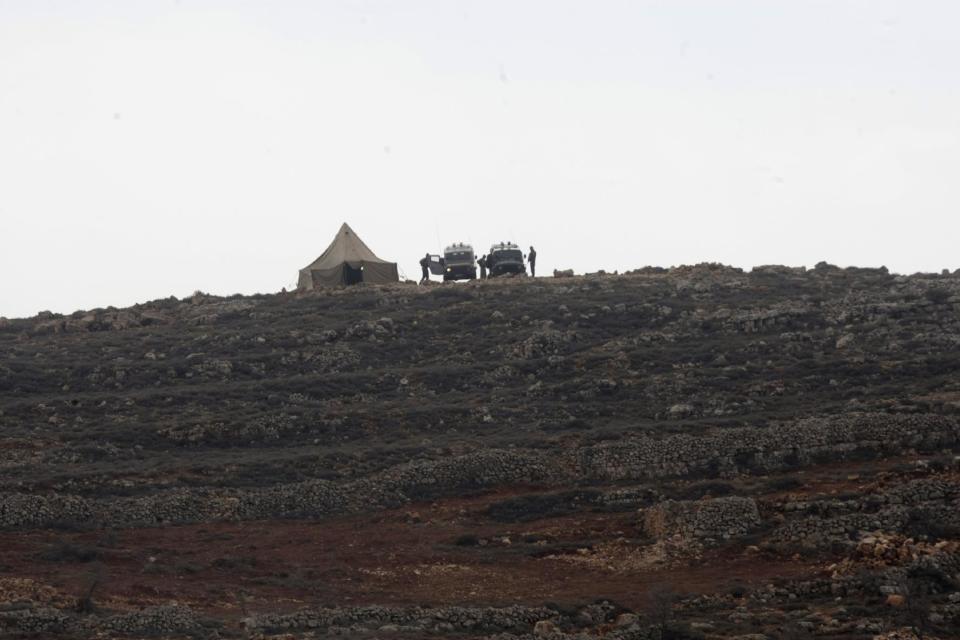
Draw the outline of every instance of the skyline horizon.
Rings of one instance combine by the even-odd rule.
[[[600,275],[611,277],[641,275],[634,272],[646,269],[663,269],[667,271],[676,269],[715,265],[740,270],[747,274],[758,269],[774,267],[811,271],[822,265],[843,270],[853,269],[874,270],[885,269],[893,277],[941,277],[960,273],[960,267],[953,269],[945,267],[939,270],[902,272],[883,265],[868,265],[838,264],[823,260],[810,264],[797,265],[781,263],[771,263],[751,265],[743,265],[705,260],[705,261],[664,265],[649,264],[628,268],[607,270],[603,266],[590,271],[575,271],[574,276],[578,277]],[[280,294],[284,291],[295,294],[299,290],[295,282],[292,287],[282,285],[274,290],[255,290],[224,292],[197,288],[188,293],[179,294],[175,292],[118,303],[110,303],[78,307],[71,309],[44,308],[27,315],[7,315],[0,311],[0,319],[17,320],[29,319],[45,313],[64,316],[104,309],[123,309],[174,298],[181,301],[199,294],[221,298],[229,298],[238,296],[249,297]],[[419,286],[416,279],[408,276],[398,261],[400,276],[399,284],[406,286]],[[554,279],[553,271],[558,268],[540,269],[539,252],[538,248],[538,279]],[[458,286],[467,282],[444,282],[431,275],[431,283],[435,285]],[[346,285],[338,288],[351,288],[359,285]],[[366,286],[392,286],[386,285],[367,284]]]
[[[704,0],[580,3],[572,0],[481,3],[417,0],[398,5],[387,0],[280,0],[272,4],[202,0],[173,3],[49,0],[43,3],[0,3],[0,316],[23,317],[44,309],[96,308],[200,290],[247,293],[291,288],[296,272],[321,252],[344,219],[376,250],[415,278],[419,258],[457,240],[480,245],[506,240],[538,248],[541,272],[571,268],[578,272],[714,262],[745,268],[766,264],[886,266],[897,273],[935,273],[960,267],[960,181],[960,44],[951,27],[960,21],[960,4],[848,0],[794,4],[739,0],[721,6]]]

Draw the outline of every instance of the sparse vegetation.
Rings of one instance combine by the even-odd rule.
[[[544,518],[555,517],[569,514],[588,507],[595,503],[602,493],[596,490],[580,490],[553,494],[529,495],[512,498],[492,504],[488,510],[488,515],[494,520],[500,522],[527,522]]]
[[[75,563],[87,563],[98,559],[99,553],[97,549],[90,547],[73,544],[72,542],[61,541],[53,545],[40,555],[41,559],[48,562]]]
[[[480,544],[480,539],[477,535],[471,534],[464,534],[457,537],[453,544],[460,546],[468,547],[472,546],[476,546]]]
[[[75,608],[78,613],[83,614],[90,614],[96,611],[93,598],[95,592],[102,582],[105,575],[105,570],[102,565],[98,564],[84,577],[80,593],[77,598]]]
[[[842,633],[864,639],[900,623],[951,638],[960,524],[956,514],[960,400],[960,320],[948,305],[960,277],[897,278],[879,270],[840,269],[823,264],[813,271],[741,271],[716,265],[646,270],[634,276],[495,281],[446,287],[369,287],[298,295],[219,298],[208,294],[117,309],[11,321],[0,327],[0,542],[13,550],[0,561],[0,589],[38,620],[69,633],[80,611],[94,628],[123,613],[174,601],[188,609],[151,612],[144,623],[203,637],[205,614],[221,620],[223,637],[278,629],[326,634],[330,626],[390,635],[391,625],[441,637],[507,634],[549,633],[641,637],[653,626],[666,638]],[[517,604],[517,610],[465,614],[478,626],[459,628],[447,605],[485,606],[495,602]],[[904,574],[925,585],[911,604],[887,597]],[[301,606],[316,612],[286,619],[274,614]]]
[[[924,294],[927,300],[936,304],[944,304],[949,300],[952,294],[948,289],[937,287],[933,287],[927,290]]]

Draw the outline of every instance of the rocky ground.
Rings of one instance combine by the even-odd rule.
[[[0,322],[0,636],[25,637],[304,638],[343,635],[377,638],[480,637],[742,638],[957,638],[960,629],[960,273],[903,277],[878,269],[839,269],[823,263],[813,270],[767,267],[745,272],[716,264],[569,278],[517,279],[419,287],[410,284],[267,296],[160,300],[136,306]]]

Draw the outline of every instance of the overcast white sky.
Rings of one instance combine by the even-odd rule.
[[[344,220],[382,257],[398,261],[403,273],[416,278],[420,255],[450,241],[471,241],[480,247],[506,239],[538,247],[540,272],[569,267],[581,271],[716,261],[744,267],[772,263],[810,266],[821,260],[910,272],[960,268],[960,3],[953,1],[816,0],[483,1],[0,0],[0,315],[17,318],[45,309],[64,312],[204,291],[221,294],[278,291],[325,248]]]

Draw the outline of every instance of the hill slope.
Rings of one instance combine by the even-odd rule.
[[[713,264],[616,276],[487,281],[455,286],[364,287],[308,294],[157,301],[134,307],[0,322],[0,543],[12,551],[0,558],[0,599],[22,604],[0,609],[0,627],[12,632],[231,635],[280,631],[302,635],[349,629],[389,636],[526,634],[551,631],[642,637],[731,637],[754,632],[778,638],[815,631],[825,637],[864,637],[919,621],[949,638],[960,630],[960,494],[955,453],[960,439],[960,276],[892,276],[883,270],[762,268],[747,273]],[[72,607],[92,589],[93,614],[77,615]]]

